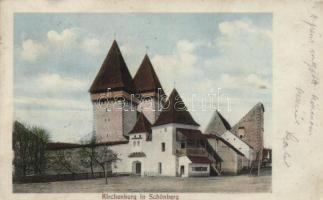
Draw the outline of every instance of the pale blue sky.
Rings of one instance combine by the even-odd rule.
[[[271,39],[272,23],[272,15],[268,13],[257,13],[252,14],[198,13],[165,14],[161,13],[149,14],[138,13],[82,14],[55,14],[21,13],[14,16],[14,84],[15,106],[15,118],[28,123],[43,126],[49,130],[54,141],[76,142],[92,130],[92,113],[88,90],[106,55],[114,38],[117,40],[130,71],[134,75],[148,47],[148,52],[156,71],[165,90],[169,94],[176,80],[176,87],[190,109],[190,96],[193,92],[199,98],[207,98],[208,93],[216,93],[218,86],[223,94],[223,104],[227,95],[232,99],[232,111],[228,112],[222,104],[221,110],[232,126],[254,105],[258,102],[263,102],[265,106],[265,144],[270,147],[271,117],[272,64],[272,43]],[[201,125],[203,131],[213,112],[212,110],[201,111],[198,104],[192,112],[193,116]]]

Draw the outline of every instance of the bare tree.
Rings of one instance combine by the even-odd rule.
[[[94,158],[95,162],[101,167],[104,172],[105,179],[105,183],[108,184],[108,170],[111,169],[112,164],[120,160],[120,158],[118,158],[118,154],[111,150],[107,144],[103,144],[105,145],[101,145],[96,148],[96,152]]]
[[[108,173],[111,169],[112,164],[113,164],[120,160],[117,153],[116,153],[111,149],[109,147],[109,143],[102,143],[98,137],[97,139],[94,132],[92,136],[89,140],[82,141],[83,145],[79,152],[81,164],[82,165],[87,168],[89,167],[91,168],[92,178],[94,175],[93,168],[98,167],[99,167],[103,170],[106,184],[108,184]]]
[[[52,151],[49,156],[50,163],[50,167],[52,167],[55,171],[60,172],[64,172],[66,171],[72,174],[76,174],[78,170],[78,168],[75,164],[74,165],[75,161],[73,161],[73,152],[72,152],[68,149],[60,149],[58,150]]]
[[[88,168],[90,167],[92,178],[94,178],[94,168],[96,164],[94,159],[96,152],[96,138],[94,134],[93,134],[91,138],[88,140],[84,140],[80,142],[83,144],[83,145],[81,149],[79,151],[80,162],[83,167]]]

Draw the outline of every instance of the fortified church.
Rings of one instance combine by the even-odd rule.
[[[146,54],[133,79],[130,73],[116,41],[114,41],[102,65],[89,90],[93,109],[93,129],[98,142],[109,145],[111,149],[117,153],[121,160],[109,168],[112,172],[118,174],[134,174],[144,176],[205,176],[227,174],[236,174],[248,169],[261,162],[263,143],[264,106],[260,102],[256,105],[235,125],[231,127],[228,121],[216,110],[205,131],[201,131],[198,124],[187,109],[178,92],[175,88],[167,98],[149,57]],[[61,147],[51,148],[51,151],[58,151],[67,147]]]

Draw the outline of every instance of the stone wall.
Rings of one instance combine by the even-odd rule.
[[[124,105],[119,101],[110,101],[112,102],[93,103],[94,120],[94,124],[97,138],[101,142],[105,142],[110,141],[108,142],[119,141],[124,141],[125,139],[124,135],[127,135],[133,127],[137,119],[137,114],[136,107],[129,102]]]
[[[234,127],[230,130],[244,141],[254,148],[255,152],[262,150],[264,147],[263,135],[264,129],[264,109],[263,104],[259,103],[253,107]]]

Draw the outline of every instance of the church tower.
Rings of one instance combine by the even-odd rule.
[[[93,107],[94,129],[98,141],[103,142],[125,141],[128,136],[128,134],[132,129],[137,119],[137,107],[138,101],[135,97],[136,90],[130,73],[123,58],[120,50],[116,41],[114,41],[98,73],[89,90]]]
[[[166,97],[162,87],[149,58],[146,54],[137,72],[134,77],[134,83],[138,92],[140,96],[140,102],[138,106],[138,111],[143,113],[152,125],[156,120],[159,116],[162,109],[162,105]]]

